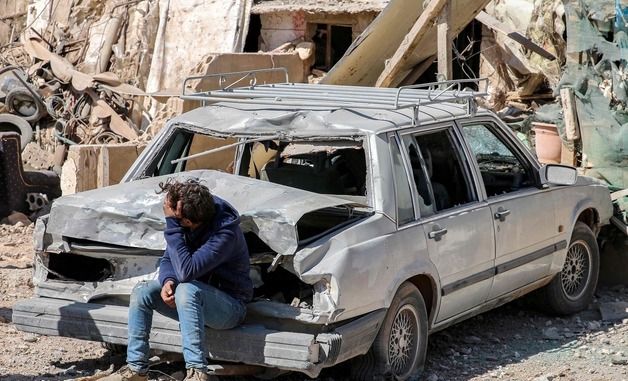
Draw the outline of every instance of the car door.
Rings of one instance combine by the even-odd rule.
[[[419,204],[420,219],[427,239],[427,246],[430,258],[438,271],[441,284],[441,301],[435,322],[438,323],[467,311],[485,302],[489,293],[494,272],[494,241],[490,209],[487,205],[480,202],[476,184],[473,180],[468,162],[463,154],[459,138],[451,123],[427,130],[415,130],[402,135],[406,157],[412,172],[414,191]]]
[[[462,133],[474,158],[474,164],[476,172],[482,180],[483,191],[490,206],[496,243],[495,276],[489,299],[495,298],[549,275],[553,252],[562,248],[557,247],[556,240],[559,230],[555,222],[555,210],[551,195],[538,186],[537,174],[538,170],[511,133],[496,122],[489,120],[476,120],[461,124]]]

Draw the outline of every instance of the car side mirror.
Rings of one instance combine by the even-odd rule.
[[[562,165],[554,164],[548,164],[541,167],[540,172],[541,181],[544,183],[548,183],[558,185],[574,185],[577,180],[577,171],[574,167]]]

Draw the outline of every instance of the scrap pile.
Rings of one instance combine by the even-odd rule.
[[[40,41],[31,39],[23,46],[35,63],[27,67],[9,66],[0,69],[0,99],[4,104],[5,111],[28,123],[28,127],[21,121],[14,130],[22,134],[22,145],[26,146],[34,137],[29,128],[34,126],[38,133],[35,138],[41,147],[54,146],[53,152],[58,148],[56,143],[72,144],[115,143],[135,139],[139,136],[138,119],[133,117],[134,105],[133,99],[122,96],[116,89],[123,84],[113,73],[102,73],[91,76],[75,70],[73,66],[59,56],[48,51]],[[2,129],[11,129],[7,121]]]
[[[102,73],[95,75],[88,75],[78,71],[67,60],[49,51],[39,39],[28,39],[21,46],[24,56],[29,57],[29,65],[25,66],[23,62],[15,62],[0,68],[0,132],[16,133],[20,136],[21,163],[8,155],[5,147],[2,162],[5,176],[21,169],[11,167],[23,165],[27,170],[52,170],[56,173],[46,173],[48,177],[60,177],[68,146],[78,144],[103,144],[118,143],[139,139],[142,116],[133,98],[123,96],[120,92],[134,90],[131,86],[124,84],[113,73]],[[46,204],[46,200],[61,192],[41,192],[35,191],[22,195],[28,199],[38,198],[38,205],[29,204],[29,212],[35,212]],[[17,205],[3,205],[4,211],[0,218],[13,211],[26,211],[26,204],[20,201]],[[2,190],[8,193],[15,192],[15,188]]]

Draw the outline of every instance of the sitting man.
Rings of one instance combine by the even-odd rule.
[[[129,307],[127,365],[114,374],[101,380],[108,381],[142,381],[148,379],[149,338],[154,310],[179,321],[182,341],[182,350],[187,370],[186,380],[202,381],[209,380],[204,344],[205,326],[215,329],[228,329],[238,326],[244,319],[246,311],[245,303],[252,298],[253,288],[249,273],[249,254],[239,223],[239,216],[236,210],[225,201],[211,194],[207,187],[194,180],[183,182],[169,181],[160,184],[161,193],[166,192],[163,208],[166,219],[165,239],[167,246],[159,265],[159,281],[140,282],[133,290]]]

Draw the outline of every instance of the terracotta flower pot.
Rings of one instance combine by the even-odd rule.
[[[552,163],[556,164],[561,162],[561,158],[562,142],[555,124],[539,123],[535,122],[533,125],[533,129],[535,133],[535,150],[538,158],[541,163]]]

